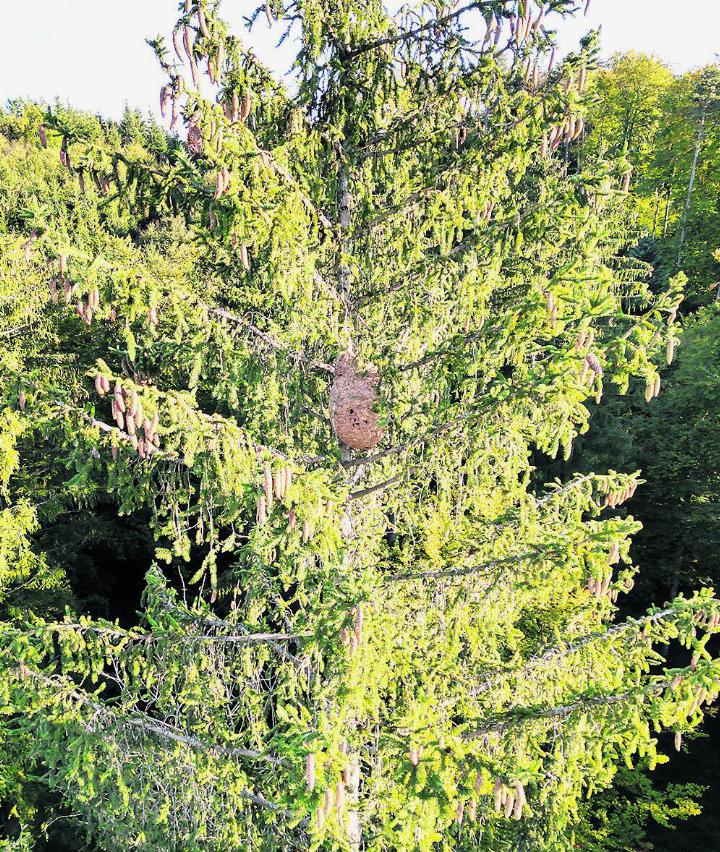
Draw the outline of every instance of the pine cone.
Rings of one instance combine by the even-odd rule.
[[[474,822],[476,820],[477,806],[477,802],[475,798],[471,798],[468,803],[467,810],[467,815],[470,822]]]
[[[586,362],[592,371],[598,376],[603,376],[603,370],[599,360],[593,353],[589,353],[585,358]]]
[[[188,148],[195,154],[202,154],[203,150],[202,138],[200,129],[197,123],[193,122],[189,125],[187,139]]]
[[[326,817],[330,814],[333,806],[333,792],[331,788],[326,788],[324,798],[323,810]]]
[[[503,787],[501,779],[497,778],[495,782],[494,787],[494,810],[499,813],[501,809],[503,802]]]
[[[206,19],[203,8],[199,4],[198,9],[198,22],[200,31],[204,38],[209,38],[209,31],[207,25]]]
[[[305,779],[308,792],[310,792],[314,789],[316,780],[315,769],[315,758],[314,754],[310,753],[306,757]]]
[[[270,464],[266,462],[264,465],[264,490],[265,500],[268,510],[272,509],[273,501],[273,481],[272,472]]]
[[[337,782],[335,794],[335,806],[337,813],[341,815],[344,810],[346,795],[345,787],[341,780]]]

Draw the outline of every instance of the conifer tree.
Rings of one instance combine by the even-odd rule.
[[[391,17],[379,0],[267,3],[267,17],[301,37],[294,93],[280,84],[223,22],[214,2],[184,0],[170,49],[160,37],[151,43],[168,78],[159,95],[162,111],[187,142],[152,152],[74,115],[49,110],[26,157],[55,189],[41,204],[29,178],[18,198],[4,195],[0,283],[3,301],[0,567],[40,556],[34,530],[79,507],[91,514],[110,498],[118,515],[147,523],[157,543],[139,624],[128,626],[68,611],[63,617],[16,606],[0,625],[2,784],[29,810],[22,786],[30,775],[58,795],[100,849],[570,849],[582,799],[609,785],[618,765],[638,755],[661,762],[656,732],[692,730],[718,692],[720,671],[705,645],[720,623],[720,608],[709,589],[651,610],[644,618],[615,623],[616,602],[634,586],[628,546],[637,523],[607,514],[634,493],[639,475],[609,471],[531,490],[530,452],[567,453],[607,382],[645,381],[649,399],[659,392],[657,364],[672,339],[683,279],[657,296],[622,254],[634,232],[625,210],[629,163],[591,159],[575,169],[568,152],[583,131],[583,89],[596,52],[595,34],[561,64],[554,63],[552,21],[574,9],[572,0],[429,2]],[[687,666],[668,670],[656,648],[672,639],[688,647]],[[10,598],[20,577],[0,573]]]

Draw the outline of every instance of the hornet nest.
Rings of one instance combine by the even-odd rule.
[[[374,409],[378,396],[379,377],[376,369],[370,368],[364,374],[357,371],[357,359],[348,351],[339,356],[335,364],[334,380],[330,391],[329,400],[330,418],[336,434],[341,443],[354,450],[368,450],[376,447],[383,437],[383,431],[380,426],[378,413]]]

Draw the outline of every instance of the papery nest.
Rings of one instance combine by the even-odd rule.
[[[339,440],[347,447],[357,450],[368,450],[377,446],[383,437],[383,431],[380,425],[379,415],[375,409],[378,397],[379,376],[376,369],[370,368],[364,373],[358,372],[356,359],[351,353],[347,352],[340,355],[335,364],[334,381],[330,391],[329,406],[332,425]]]

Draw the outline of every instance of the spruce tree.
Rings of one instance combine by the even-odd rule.
[[[704,646],[720,622],[720,608],[709,589],[616,624],[617,600],[634,586],[629,541],[639,524],[611,514],[638,486],[638,473],[602,472],[532,490],[530,453],[567,454],[608,381],[623,389],[639,378],[652,399],[682,293],[681,277],[654,295],[624,252],[634,235],[624,204],[630,176],[628,161],[576,160],[569,153],[583,131],[583,90],[597,50],[593,33],[562,63],[554,62],[552,20],[573,10],[572,0],[428,2],[392,17],[378,0],[269,2],[263,12],[301,39],[294,88],[281,85],[221,20],[215,3],[185,1],[170,47],[151,42],[169,79],[159,95],[163,112],[187,142],[154,154],[114,130],[48,110],[33,146],[15,154],[30,172],[19,195],[4,194],[0,284],[3,301],[0,566],[21,566],[0,574],[0,602],[15,599],[28,560],[46,558],[50,574],[62,560],[39,552],[37,532],[70,512],[97,513],[110,501],[122,524],[146,523],[157,544],[137,625],[7,605],[0,646],[1,791],[29,813],[28,778],[54,792],[99,849],[571,849],[583,799],[611,784],[617,765],[640,756],[659,762],[658,732],[692,730],[719,691],[720,670]],[[668,670],[657,649],[672,639],[688,647],[686,666]]]

